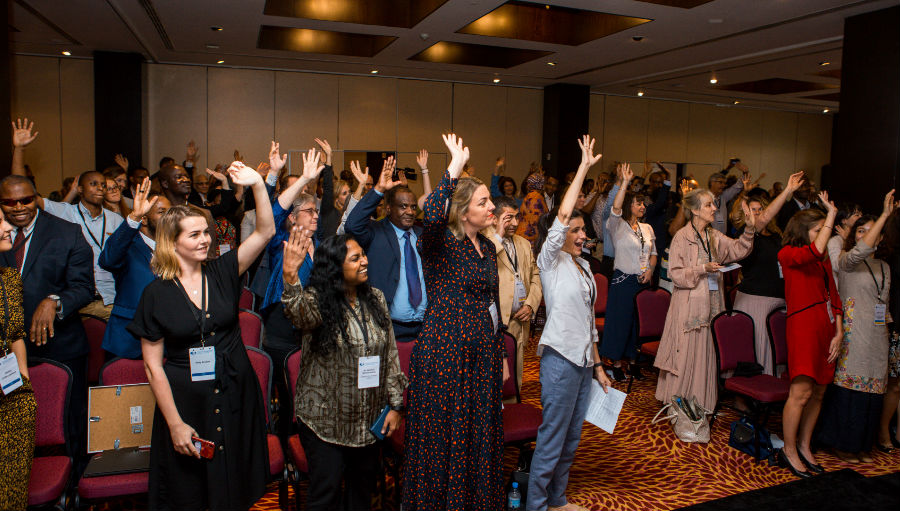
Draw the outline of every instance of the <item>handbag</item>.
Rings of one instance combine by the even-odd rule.
[[[655,424],[664,420],[669,420],[676,435],[680,440],[690,443],[708,443],[710,439],[710,429],[708,417],[712,412],[704,408],[697,402],[696,398],[692,398],[690,402],[681,396],[675,395],[670,398],[670,402],[665,405],[658,411],[651,424]],[[660,416],[668,410],[665,416]]]
[[[756,425],[746,417],[743,417],[731,423],[730,430],[729,446],[730,446],[744,453],[754,457],[757,461],[768,460],[770,465],[775,465],[774,456],[776,451],[771,440],[771,433],[761,425]]]
[[[530,475],[530,468],[534,451],[530,449],[523,448],[520,452],[519,460],[516,468],[511,474],[509,483],[506,490],[507,494],[512,488],[512,483],[518,483],[518,488],[521,495],[521,508],[524,509],[526,504],[528,491],[528,486]]]

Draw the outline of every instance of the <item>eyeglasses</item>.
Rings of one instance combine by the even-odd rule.
[[[19,203],[26,206],[34,202],[36,198],[36,195],[32,195],[24,197],[17,199],[0,199],[0,205],[8,207],[16,207]]]
[[[297,213],[302,212],[306,213],[310,215],[318,215],[319,213],[319,209],[317,208],[305,208],[303,209],[296,210],[299,212]]]

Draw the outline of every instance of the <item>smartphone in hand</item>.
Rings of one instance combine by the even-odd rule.
[[[202,458],[208,459],[212,459],[215,451],[215,446],[214,442],[196,437],[197,436],[192,436],[191,438],[195,448]]]

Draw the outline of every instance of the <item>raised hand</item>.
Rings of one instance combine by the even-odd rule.
[[[750,173],[748,172],[743,172],[742,175],[741,179],[743,186],[743,190],[748,191],[750,190],[750,187],[753,181],[752,182],[752,177]]]
[[[227,178],[223,173],[207,168],[206,171],[211,177],[221,182],[223,185],[227,183]],[[230,172],[230,167],[229,170]]]
[[[313,231],[305,229],[296,225],[292,230],[288,240],[284,241],[283,268],[283,274],[292,279],[288,282],[296,282],[297,278],[297,271],[303,263],[308,254]]]
[[[128,171],[129,163],[128,159],[121,154],[115,154],[114,159],[115,163],[120,166],[123,170]]]
[[[505,158],[501,156],[499,157],[498,157],[495,163],[495,167],[494,172],[495,175],[502,175],[505,165]]]
[[[12,127],[13,133],[12,138],[14,147],[19,147],[23,148],[33,142],[39,132],[32,132],[34,124],[32,120],[30,123],[26,117],[24,120],[18,118],[17,121],[12,123]]]
[[[882,216],[886,218],[892,213],[896,206],[894,199],[895,190],[891,189],[884,197],[883,208]]]
[[[425,149],[421,149],[418,154],[416,158],[417,165],[423,170],[428,169],[428,162],[429,152]]]
[[[804,173],[802,170],[793,174],[789,177],[788,182],[785,189],[792,193],[798,189],[799,189],[803,181]]]
[[[602,154],[593,155],[593,150],[596,140],[589,135],[585,135],[577,141],[582,152],[582,158],[580,166],[585,166],[588,168],[595,164],[602,158]]]
[[[369,168],[365,166],[365,172],[361,171],[361,168],[358,160],[350,162],[350,168],[351,172],[358,183],[364,184],[367,180],[369,173]]]
[[[262,178],[256,170],[251,167],[246,166],[242,161],[234,161],[229,167],[227,171],[231,177],[233,182],[238,185],[248,186],[252,186],[258,183],[262,183]],[[227,180],[223,174],[207,169],[208,173],[217,179],[224,180],[223,183],[227,183]]]
[[[156,204],[159,196],[157,196],[148,201],[147,197],[148,197],[150,190],[150,182],[149,178],[144,178],[143,182],[138,185],[134,198],[133,209],[129,215],[131,219],[137,222],[141,222],[143,218],[151,211]]]
[[[679,184],[679,187],[681,192],[681,196],[683,197],[688,193],[691,191],[691,186],[688,180],[683,178]]]
[[[195,161],[197,156],[199,152],[199,147],[194,140],[190,140],[187,146],[186,155],[186,161]]]
[[[759,215],[753,212],[745,199],[741,199],[741,208],[744,215],[746,228],[754,231],[756,230],[757,222]]]
[[[820,200],[821,205],[826,208],[828,214],[837,213],[837,209],[833,202],[829,200],[828,196],[828,192],[823,190],[824,191],[819,192],[818,196]]]
[[[269,153],[269,158],[270,172],[277,173],[285,166],[288,154],[280,155],[279,147],[279,143],[272,141]]]
[[[244,158],[238,149],[235,149],[233,153],[233,157],[234,161],[244,162]]]
[[[382,171],[377,182],[374,187],[378,192],[382,194],[398,185],[402,184],[400,180],[394,181],[393,178],[393,174],[396,164],[393,156],[389,156],[384,162]]]
[[[621,163],[617,165],[617,171],[621,176],[624,183],[630,182],[634,178],[634,174],[631,169],[630,164],[626,163]]]
[[[325,162],[324,160],[325,165],[332,165],[332,148],[328,142],[328,141],[323,139],[315,138],[315,142],[320,146],[325,154]]]
[[[451,178],[458,178],[462,171],[464,166],[469,161],[469,148],[464,145],[462,138],[453,133],[449,133],[441,136],[451,155],[451,161],[448,167]]]
[[[309,149],[307,153],[302,155],[303,169],[301,177],[308,182],[314,182],[318,179],[319,175],[324,168],[324,165],[320,165],[321,153],[320,153],[314,149]]]

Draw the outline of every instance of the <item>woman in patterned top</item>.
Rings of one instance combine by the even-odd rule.
[[[515,233],[530,241],[533,245],[538,236],[537,229],[537,224],[540,218],[548,209],[545,201],[543,192],[544,184],[544,175],[540,172],[535,172],[526,178],[526,187],[528,191],[519,209],[519,225]]]
[[[9,267],[0,269],[0,281],[2,305],[0,349],[0,357],[14,356],[18,366],[22,384],[18,389],[0,391],[0,468],[0,510],[26,510],[34,446],[36,404],[31,386],[27,365],[22,297],[22,284],[18,271]],[[0,210],[0,252],[8,251],[13,247],[10,235],[12,228]]]
[[[493,204],[487,187],[475,178],[459,178],[469,155],[468,149],[453,133],[443,138],[452,155],[448,170],[425,204],[425,226],[418,247],[423,257],[423,271],[430,303],[411,360],[406,437],[403,509],[407,511],[458,510],[499,511],[504,509],[502,470],[503,434],[501,400],[501,385],[509,376],[499,319],[499,281],[494,244],[480,231],[493,223]]]
[[[299,420],[300,439],[309,461],[309,485],[306,508],[311,511],[337,509],[341,500],[341,483],[344,479],[343,502],[347,509],[366,510],[370,508],[372,491],[379,475],[379,451],[375,437],[369,430],[385,406],[391,406],[380,433],[389,437],[398,427],[406,379],[401,370],[389,312],[382,292],[368,284],[368,262],[363,250],[353,237],[346,234],[328,237],[317,247],[307,290],[301,285],[298,270],[308,253],[312,232],[295,226],[285,244],[283,266],[284,291],[282,297],[285,313],[295,326],[304,331],[301,343],[302,356],[295,396],[295,412]]]

